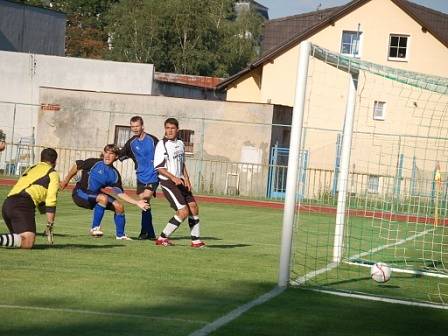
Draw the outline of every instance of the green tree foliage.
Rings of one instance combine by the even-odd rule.
[[[258,14],[251,10],[236,14],[234,8],[235,0],[53,0],[18,0],[20,2],[61,11],[67,14],[66,56],[97,58],[107,58],[112,60],[155,64],[157,71],[225,77],[234,74],[243,68],[258,55],[261,27],[263,20]]]
[[[256,57],[260,38],[262,18],[252,11],[246,11],[237,17],[234,11],[234,0],[167,0],[163,1],[151,0],[123,0],[113,5],[106,19],[108,23],[106,29],[112,38],[112,48],[108,56],[114,60],[153,63],[158,71],[182,73],[199,75],[228,76],[240,70]]]

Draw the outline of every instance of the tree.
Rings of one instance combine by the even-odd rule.
[[[167,0],[163,1],[149,0],[140,0],[136,1],[125,0],[113,5],[106,19],[108,23],[106,29],[108,33],[112,38],[112,49],[107,56],[114,60],[153,63],[159,71],[201,75],[210,75],[227,76],[238,71],[257,55],[262,19],[252,11],[248,11],[237,17],[233,7],[235,0]]]

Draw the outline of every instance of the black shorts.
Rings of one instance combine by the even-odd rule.
[[[96,199],[98,195],[98,193],[92,193],[86,192],[78,188],[74,188],[72,194],[72,198],[75,204],[80,207],[88,209],[92,209],[96,206],[97,202]],[[114,211],[114,208],[113,203],[115,200],[113,197],[106,195],[108,198],[108,202],[106,208],[108,210]]]
[[[138,195],[142,193],[147,189],[153,192],[153,196],[156,197],[156,191],[158,187],[159,183],[157,182],[146,183],[146,184],[141,182],[137,180],[137,183],[136,192]]]
[[[161,180],[160,183],[164,194],[171,206],[175,210],[179,210],[185,207],[189,203],[196,202],[192,192],[187,190],[187,188],[183,185],[177,185],[170,180],[164,181],[166,180]]]
[[[25,232],[31,232],[36,233],[35,209],[35,205],[31,197],[25,193],[20,194],[7,197],[3,204],[2,211],[2,215],[5,222],[10,232],[18,234]]]

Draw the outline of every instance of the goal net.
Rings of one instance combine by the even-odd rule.
[[[345,56],[311,45],[309,53],[303,109],[303,124],[300,130],[300,150],[308,152],[305,174],[307,188],[295,202],[296,211],[288,280],[291,285],[399,299],[416,302],[428,302],[443,306],[448,304],[448,216],[447,212],[448,170],[448,79],[384,66]],[[378,283],[371,279],[370,268],[376,262],[386,263],[392,270],[391,280],[385,283]],[[301,109],[295,105],[293,113],[300,113]]]

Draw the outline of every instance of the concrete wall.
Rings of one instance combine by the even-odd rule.
[[[39,88],[48,86],[61,88],[137,94],[152,94],[153,78],[154,69],[153,65],[106,61],[87,59],[52,56],[0,51],[0,128],[6,132],[8,142],[16,142],[22,137],[32,136],[33,130],[37,125],[37,117],[39,101]]]
[[[193,179],[199,184],[205,178],[214,181],[205,181],[209,184],[213,182],[214,188],[224,189],[230,172],[226,168],[221,170],[210,162],[242,162],[231,169],[240,177],[241,185],[256,183],[261,197],[265,195],[267,182],[266,171],[260,167],[268,163],[271,137],[272,105],[222,102],[144,95],[119,94],[47,88],[40,88],[40,104],[60,104],[60,110],[43,109],[39,110],[36,136],[38,145],[62,148],[93,149],[101,150],[105,144],[114,141],[115,125],[129,125],[129,119],[135,115],[141,115],[144,119],[146,131],[160,138],[163,137],[163,121],[169,117],[176,117],[180,123],[180,128],[194,130],[193,145],[193,154],[189,160],[199,166],[191,167],[195,172]],[[241,195],[249,191],[244,188],[254,188],[249,185],[240,189]],[[127,178],[132,179],[134,170],[128,169]]]

